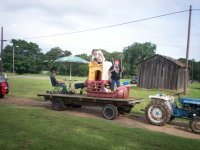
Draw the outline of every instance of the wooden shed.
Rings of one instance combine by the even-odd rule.
[[[184,88],[184,78],[185,64],[170,57],[164,56],[158,54],[143,61],[138,64],[138,87],[150,89],[154,88],[157,89],[162,89],[179,90]]]

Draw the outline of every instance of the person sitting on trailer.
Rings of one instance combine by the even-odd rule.
[[[111,91],[110,84],[105,84],[104,91],[108,93],[112,92]]]
[[[105,58],[101,50],[93,49],[92,52],[91,57],[92,55],[91,61],[94,61],[98,63],[98,64],[102,64],[105,60]]]
[[[119,65],[119,60],[115,60],[113,67],[112,65],[111,68],[109,70],[111,74],[111,81],[112,79],[111,84],[111,90],[114,91],[114,87],[116,82],[117,87],[120,87],[120,75],[122,70],[120,64]]]
[[[57,80],[55,76],[56,76],[56,72],[54,71],[52,71],[52,73],[50,77],[52,85],[52,86],[56,87],[60,87],[58,86],[62,87],[62,89],[61,93],[65,94],[66,92],[67,94],[67,88],[65,83],[63,82],[65,81],[61,81]]]

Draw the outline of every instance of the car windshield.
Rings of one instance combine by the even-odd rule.
[[[5,77],[2,75],[0,75],[0,81],[5,81]]]

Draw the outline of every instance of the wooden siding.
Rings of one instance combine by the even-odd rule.
[[[154,88],[157,89],[163,89],[178,90],[183,88],[184,74],[184,68],[183,68],[169,60],[164,57],[160,56],[161,55],[156,55],[156,56],[146,60],[142,62],[138,65],[138,87],[150,89]]]

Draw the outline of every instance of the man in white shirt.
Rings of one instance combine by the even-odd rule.
[[[95,61],[99,64],[102,64],[105,60],[105,58],[103,54],[100,50],[94,49],[92,51],[92,55],[91,53],[92,57],[91,61]]]

